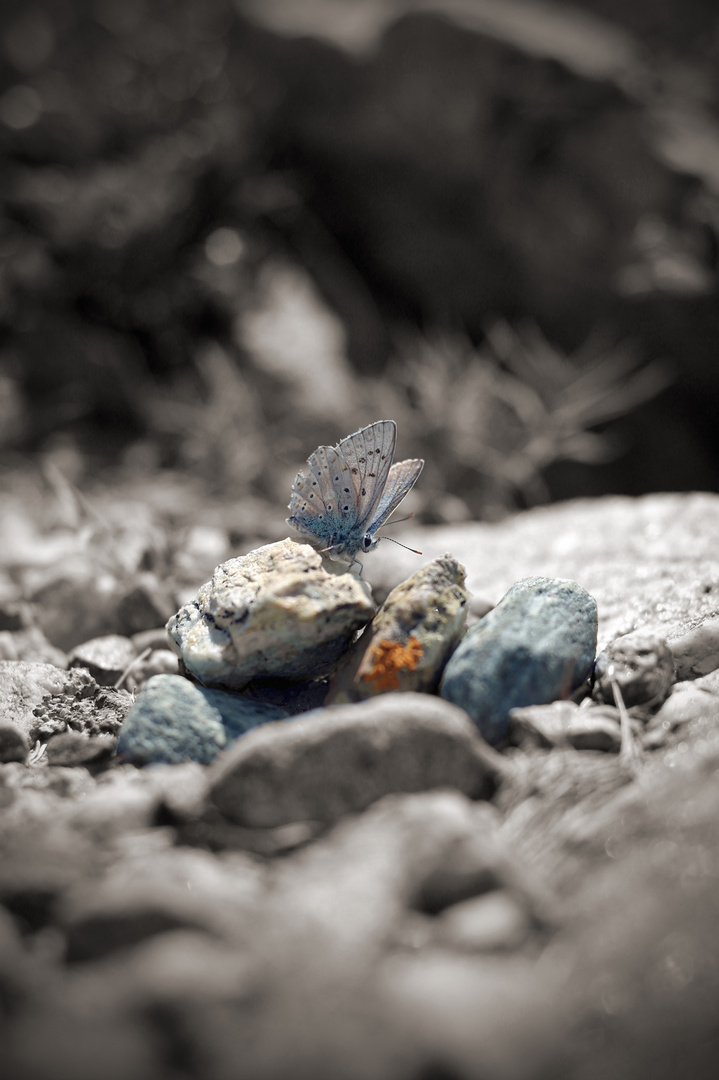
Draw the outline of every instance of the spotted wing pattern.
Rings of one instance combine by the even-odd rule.
[[[380,499],[390,471],[396,443],[396,425],[394,421],[387,420],[377,422],[349,436],[340,442],[339,447],[350,469],[356,494],[357,518],[357,526],[365,527],[373,517],[373,512]]]
[[[373,535],[410,489],[420,473],[423,462],[415,460],[391,464],[396,442],[396,426],[393,420],[377,421],[342,440],[336,447],[321,446],[308,458],[307,469],[299,472],[294,482],[290,500],[288,522],[318,545],[332,551],[340,558],[353,559],[360,548],[365,534]]]

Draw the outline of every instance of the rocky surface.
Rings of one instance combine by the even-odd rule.
[[[603,647],[632,630],[660,633],[685,666],[665,702],[632,707],[628,721],[641,756],[628,758],[617,706],[565,700],[513,711],[508,744],[492,751],[463,712],[431,694],[392,693],[266,725],[244,734],[210,766],[193,763],[138,768],[107,752],[115,736],[99,724],[112,711],[119,733],[133,699],[126,691],[99,687],[88,671],[13,661],[0,665],[6,760],[0,764],[0,987],[4,1007],[3,1058],[9,1080],[95,1079],[99,1069],[113,1080],[258,1078],[337,1076],[360,1080],[453,1076],[465,1080],[562,1080],[611,1074],[621,1079],[714,1076],[719,959],[716,891],[719,806],[719,670],[710,666],[712,626],[718,615],[717,496],[695,495],[588,501],[536,511],[493,525],[417,531],[429,564],[435,552],[451,550],[465,563],[470,591],[491,603],[528,574],[575,580],[596,598]],[[369,580],[403,575],[384,550],[366,561]]]

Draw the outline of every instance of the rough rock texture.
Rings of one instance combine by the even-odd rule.
[[[595,600],[574,582],[532,576],[513,585],[497,606],[469,630],[446,666],[440,687],[442,697],[465,709],[482,734],[493,744],[505,736],[511,708],[550,702],[561,697],[567,697],[587,679],[591,672],[596,648],[597,613]]]
[[[356,576],[328,574],[323,568],[321,556],[310,546],[286,540],[257,549],[245,556],[221,564],[193,601],[185,605],[168,623],[168,629],[188,670],[204,684],[241,688],[254,678],[273,677],[303,679],[325,675],[347,646],[354,632],[366,623],[374,613],[374,606]]]
[[[243,825],[270,827],[307,819],[331,822],[348,813],[361,810],[384,795],[396,792],[421,791],[438,787],[453,787],[474,798],[490,797],[501,775],[501,760],[481,741],[462,711],[429,695],[401,693],[383,695],[369,701],[317,710],[280,727],[272,725],[247,736],[218,763],[210,789],[210,800],[225,816]]]
[[[389,691],[410,691],[433,692],[436,688],[446,661],[458,644],[466,623],[468,594],[464,586],[465,570],[452,555],[445,554],[414,574],[405,582],[392,591],[372,622],[342,660],[331,682],[326,704],[361,700]]]
[[[34,722],[33,709],[42,703],[46,697],[62,694],[69,681],[68,673],[50,664],[15,661],[1,661],[0,666],[0,720],[12,721],[23,733],[28,734]]]
[[[500,755],[501,781],[491,800],[472,801],[455,788],[389,795],[337,821],[262,828],[239,825],[222,815],[207,794],[224,765],[183,764],[142,769],[116,763],[94,776],[86,766],[47,765],[47,752],[0,764],[0,995],[3,1007],[2,1071],[13,1080],[165,1080],[218,1078],[384,1080],[575,1080],[594,1077],[715,1080],[717,1056],[719,817],[719,668],[694,677],[709,655],[699,641],[685,677],[647,724],[644,757],[634,769],[619,755],[548,745],[509,747]],[[674,643],[717,614],[719,497],[705,495],[604,501],[547,508],[495,525],[419,531],[418,544],[433,555],[451,549],[465,560],[477,588],[494,600],[528,572],[574,578],[597,597],[603,643],[636,627],[649,626]],[[65,693],[66,671],[57,682],[30,665],[5,672],[9,721],[52,693],[66,708],[92,700]],[[367,773],[363,754],[347,754],[347,770],[308,771],[307,799],[289,810],[308,812],[323,783],[354,793]],[[610,707],[563,702],[530,712],[554,717],[535,729],[548,733],[585,715],[617,722]],[[305,783],[290,753],[268,800]],[[248,733],[245,745],[282,733],[315,725],[313,716]],[[474,728],[464,719],[447,744],[482,745]],[[344,710],[358,710],[369,724],[383,697]],[[436,747],[424,762],[413,760],[418,775],[431,775]],[[391,546],[376,553],[378,573]],[[458,770],[443,783],[463,783]]]

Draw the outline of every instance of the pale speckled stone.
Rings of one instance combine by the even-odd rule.
[[[719,616],[706,618],[683,635],[669,640],[668,645],[673,655],[677,680],[693,679],[708,674],[719,667]]]
[[[446,661],[458,644],[466,622],[468,594],[464,586],[465,570],[451,554],[445,554],[421,569],[392,591],[370,625],[342,661],[339,670],[332,679],[327,704],[362,700],[389,691],[410,691],[433,692],[436,688]]]
[[[167,628],[188,670],[204,684],[241,688],[253,679],[271,677],[306,679],[326,674],[346,648],[354,633],[372,617],[375,609],[366,588],[353,574],[331,575],[323,569],[321,556],[310,546],[288,539],[256,549],[248,554],[222,563],[196,596],[169,621]]]

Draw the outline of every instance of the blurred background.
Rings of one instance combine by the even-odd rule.
[[[282,535],[291,479],[312,450],[379,418],[397,419],[400,456],[424,456],[428,463],[412,507],[427,523],[498,518],[512,510],[566,497],[718,488],[719,170],[719,12],[713,0],[216,0],[5,0],[0,17],[0,461],[5,490],[41,478],[56,489],[128,488],[147,499],[223,504],[236,541]]]

